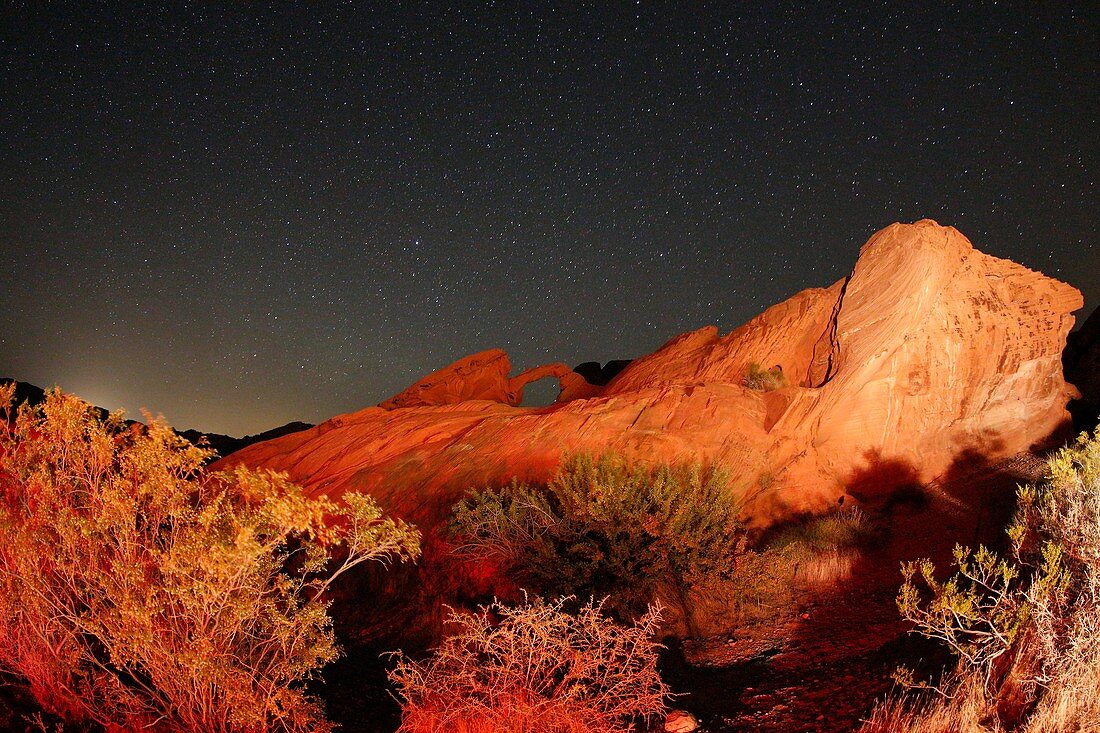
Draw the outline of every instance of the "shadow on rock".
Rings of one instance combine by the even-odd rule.
[[[936,675],[953,661],[943,646],[910,632],[910,626],[900,617],[895,600],[901,581],[900,562],[927,557],[948,574],[955,544],[1001,547],[1004,528],[1015,510],[1016,486],[1040,479],[1044,462],[1030,453],[995,461],[977,445],[960,451],[948,470],[936,481],[921,485],[916,465],[869,451],[865,464],[846,481],[847,494],[857,500],[877,530],[875,540],[864,546],[849,571],[829,587],[796,595],[785,619],[791,619],[768,654],[751,657],[719,669],[687,665],[681,656],[670,652],[666,673],[675,690],[690,693],[679,705],[698,713],[710,731],[762,732],[767,731],[853,731],[892,685],[891,673],[902,663],[926,677]],[[986,449],[995,454],[1000,448],[994,441]]]

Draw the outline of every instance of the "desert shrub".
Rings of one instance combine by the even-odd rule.
[[[838,509],[824,515],[789,524],[777,530],[768,545],[773,548],[780,549],[791,547],[807,553],[816,553],[856,549],[873,538],[873,529],[865,513],[857,507]]]
[[[638,614],[659,591],[668,591],[681,603],[686,588],[707,580],[731,575],[745,543],[737,508],[721,472],[685,466],[646,467],[609,454],[596,458],[581,455],[568,458],[544,488],[514,482],[500,489],[486,489],[474,492],[454,507],[451,531],[463,554],[502,562],[520,576],[550,595],[611,596],[611,606],[623,615]]]
[[[912,690],[904,697],[892,697],[876,706],[861,728],[859,733],[1000,733],[1000,729],[992,726],[988,716],[988,701],[980,686],[972,677],[952,682],[950,698],[932,690]]]
[[[838,509],[822,516],[810,518],[781,528],[762,551],[763,558],[771,567],[770,576],[781,578],[781,582],[793,589],[798,588],[816,590],[833,587],[850,576],[864,549],[876,539],[876,531],[864,512],[857,507]]]
[[[40,407],[11,409],[11,387],[0,393],[0,407],[8,419],[0,426],[0,639],[0,668],[25,680],[43,708],[66,719],[128,729],[150,726],[169,731],[310,731],[328,729],[319,706],[299,685],[338,654],[324,593],[335,578],[365,560],[411,559],[417,555],[419,535],[412,527],[385,517],[371,498],[351,494],[342,505],[306,496],[282,475],[242,468],[230,473],[206,474],[202,468],[209,452],[188,444],[158,420],[128,428],[117,415],[103,422],[86,403],[54,390]]]
[[[742,384],[749,389],[765,392],[787,387],[787,380],[780,366],[776,366],[766,370],[758,363],[753,362],[748,364]]]
[[[601,603],[588,602],[575,613],[566,612],[569,598],[550,603],[537,598],[510,607],[496,602],[472,614],[452,614],[451,621],[458,629],[422,663],[400,655],[389,679],[396,685],[403,710],[400,732],[467,733],[506,731],[513,733],[623,733],[634,730],[635,722],[663,713],[668,690],[657,673],[657,645],[651,640],[661,617],[658,609],[652,608],[633,625],[621,627],[605,616]]]
[[[1017,514],[1008,529],[1009,556],[1003,559],[983,547],[975,553],[960,547],[955,552],[956,575],[940,583],[930,562],[906,563],[898,604],[904,616],[915,623],[919,633],[946,643],[959,657],[958,666],[938,685],[915,681],[910,671],[899,669],[898,678],[905,684],[934,689],[942,698],[894,699],[876,710],[866,730],[918,730],[1059,731],[1100,729],[1100,592],[1100,435],[1100,431],[1056,452],[1049,460],[1047,479],[1039,485],[1020,488]],[[953,716],[958,720],[952,728],[936,727]]]
[[[971,668],[986,678],[990,677],[995,662],[1011,649],[1028,621],[1033,606],[1024,587],[1020,565],[1000,558],[987,548],[981,547],[973,554],[969,548],[956,546],[954,554],[956,574],[942,584],[935,579],[935,566],[930,561],[908,562],[903,565],[904,584],[898,598],[898,606],[904,616],[916,624],[922,635],[943,641]],[[1037,590],[1042,593],[1041,584],[1051,584],[1056,592],[1067,578],[1060,565],[1059,548],[1055,545],[1046,545],[1042,573],[1033,581]],[[921,584],[927,589],[927,594],[921,592]]]
[[[866,545],[877,538],[873,525],[859,508],[844,508],[822,516],[804,519],[779,528],[764,539],[760,546],[745,552],[738,559],[737,573],[718,585],[707,589],[708,600],[720,603],[721,610],[711,609],[711,616],[719,612],[728,625],[739,627],[775,624],[797,613],[800,593],[832,589],[852,575]]]

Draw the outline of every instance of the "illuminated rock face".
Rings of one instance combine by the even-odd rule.
[[[980,253],[957,230],[925,220],[912,224],[894,224],[875,234],[863,247],[852,275],[827,288],[805,290],[722,337],[712,326],[678,336],[652,354],[634,361],[605,387],[594,387],[562,364],[548,365],[511,378],[508,357],[501,349],[477,353],[431,375],[379,406],[334,418],[312,429],[246,448],[221,464],[246,463],[284,470],[308,489],[337,495],[349,489],[372,491],[394,511],[432,527],[469,486],[503,483],[513,476],[542,479],[567,451],[619,451],[641,460],[700,460],[728,465],[738,489],[757,496],[749,508],[762,523],[774,516],[823,508],[845,494],[852,480],[884,464],[908,466],[905,476],[930,479],[946,470],[959,454],[977,452],[989,459],[1018,452],[1048,436],[1067,420],[1066,403],[1074,389],[1063,380],[1060,357],[1082,297],[1075,288],[1013,263]],[[557,403],[547,408],[519,408],[523,384],[546,375],[559,377],[564,390]],[[787,386],[765,393],[742,385],[750,364],[781,369]]]
[[[563,363],[556,363],[536,367],[510,378],[511,365],[507,355],[502,349],[490,349],[466,357],[423,378],[397,395],[381,403],[380,407],[387,409],[436,406],[471,401],[489,401],[518,406],[522,403],[524,387],[529,383],[548,377],[558,378],[561,391],[559,401],[595,396],[601,391]]]
[[[467,356],[448,366],[426,376],[400,393],[380,404],[384,409],[393,409],[450,404],[470,400],[486,400],[512,404],[515,400],[514,395],[509,392],[509,374],[511,367],[507,354],[502,349],[492,349]]]
[[[701,461],[726,465],[736,491],[751,498],[746,511],[758,525],[796,513],[823,510],[847,495],[870,503],[901,482],[926,481],[948,470],[961,455],[995,458],[1020,452],[1043,440],[1067,421],[1066,401],[1075,393],[1062,377],[1061,352],[1083,298],[1075,288],[1010,262],[978,252],[960,232],[926,220],[886,227],[864,244],[852,275],[827,288],[805,290],[722,337],[713,326],[678,336],[651,355],[635,360],[603,388],[592,386],[562,364],[510,379],[508,357],[500,350],[477,353],[433,374],[383,404],[332,419],[312,429],[248,447],[217,465],[243,463],[285,471],[308,490],[337,496],[348,490],[369,491],[388,509],[426,529],[428,547],[420,575],[432,575],[432,557],[446,563],[435,531],[467,489],[519,479],[545,479],[567,451],[616,451],[642,461]],[[545,372],[562,378],[563,392],[554,406],[518,408],[524,382]],[[761,393],[743,385],[751,363],[782,374],[787,386]]]

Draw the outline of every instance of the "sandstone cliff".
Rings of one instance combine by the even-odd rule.
[[[457,575],[441,582],[433,562],[447,562],[435,532],[455,501],[470,487],[547,477],[565,452],[614,450],[644,461],[702,461],[726,465],[733,474],[735,491],[751,499],[747,511],[758,525],[792,514],[824,509],[846,495],[872,504],[903,481],[928,480],[946,471],[958,456],[978,454],[989,460],[1019,452],[1047,438],[1067,422],[1066,402],[1077,393],[1062,377],[1061,352],[1083,298],[1075,288],[1016,264],[981,253],[958,231],[926,219],[912,224],[894,224],[876,233],[862,248],[852,275],[827,287],[805,290],[722,337],[713,326],[675,337],[651,355],[633,361],[604,387],[594,386],[563,365],[552,365],[512,378],[506,354],[498,350],[472,355],[427,377],[380,406],[337,417],[314,428],[246,448],[216,465],[243,463],[285,471],[308,490],[337,496],[348,490],[370,491],[391,511],[418,524],[428,533],[428,550],[420,573],[428,585],[466,583]],[[550,408],[520,408],[523,384],[546,373],[560,378],[563,393]],[[782,373],[786,385],[765,393],[745,386],[745,377],[753,364]]]
[[[1066,401],[1077,393],[1062,377],[1061,352],[1082,297],[1074,288],[1013,263],[980,253],[960,232],[926,219],[911,225],[894,224],[875,234],[862,249],[852,275],[827,288],[805,290],[722,337],[713,326],[675,337],[651,355],[634,361],[605,387],[595,387],[564,365],[547,365],[510,379],[508,355],[496,349],[469,356],[431,375],[377,407],[337,417],[309,430],[249,447],[221,465],[243,462],[284,470],[310,490],[339,494],[351,488],[374,492],[397,512],[429,524],[447,509],[448,502],[471,485],[500,483],[515,475],[541,478],[566,451],[618,450],[645,460],[701,460],[729,464],[745,491],[767,484],[760,499],[774,511],[799,511],[832,502],[845,492],[847,478],[873,461],[905,461],[927,480],[944,471],[959,452],[976,451],[990,458],[1016,453],[1047,437],[1067,420]],[[563,396],[550,408],[518,408],[524,384],[548,374],[562,380]],[[750,364],[781,368],[788,385],[767,393],[742,385]]]

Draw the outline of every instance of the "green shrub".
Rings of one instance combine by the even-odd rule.
[[[495,602],[475,614],[453,614],[450,622],[458,627],[427,660],[420,663],[398,654],[398,663],[389,678],[396,684],[403,711],[400,732],[469,733],[625,733],[636,730],[635,723],[663,713],[669,692],[657,673],[657,647],[652,638],[660,620],[659,610],[652,608],[635,624],[622,628],[603,615],[601,603],[588,602],[575,613],[566,612],[567,598],[549,604],[537,598],[512,607]]]
[[[473,557],[502,561],[524,581],[531,581],[544,593],[611,596],[615,609],[627,615],[641,611],[660,589],[671,591],[682,604],[686,588],[710,578],[727,576],[734,571],[737,557],[745,545],[737,508],[721,472],[703,471],[699,467],[630,465],[620,457],[605,455],[598,458],[579,456],[568,458],[545,488],[514,482],[499,490],[487,489],[475,492],[455,506],[451,530],[461,552]]]
[[[759,363],[753,362],[748,364],[742,383],[747,388],[758,391],[766,392],[786,387],[788,383],[781,367],[777,365],[769,369],[764,369]]]
[[[898,607],[906,618],[916,624],[920,634],[943,641],[971,668],[988,678],[996,660],[1011,649],[1028,620],[1032,606],[1028,600],[1019,564],[1002,559],[984,546],[972,554],[970,548],[955,546],[956,575],[942,583],[936,581],[934,564],[927,560],[903,563],[904,583],[898,597]],[[1047,556],[1037,581],[1060,586],[1066,578],[1060,564],[1060,552],[1056,545],[1046,545]],[[922,594],[921,585],[928,591]]]
[[[152,726],[165,731],[313,731],[329,729],[319,705],[301,689],[301,683],[338,655],[324,594],[334,578],[366,560],[413,559],[418,553],[419,532],[384,516],[369,496],[349,495],[342,506],[305,495],[281,475],[241,468],[231,473],[207,474],[202,468],[210,452],[190,445],[157,420],[127,428],[116,415],[104,423],[86,403],[54,390],[38,409],[11,410],[12,388],[0,392],[0,504],[0,668],[25,680],[42,707],[64,719],[129,730]],[[342,561],[329,560],[337,547]]]

